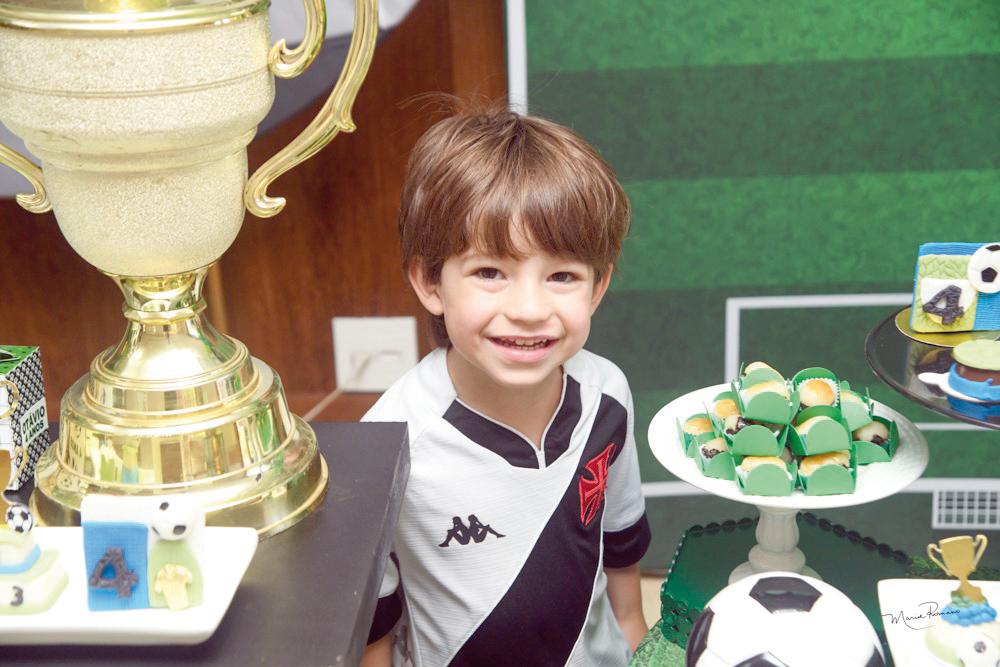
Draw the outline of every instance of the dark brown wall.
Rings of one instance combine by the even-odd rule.
[[[420,104],[401,105],[421,93],[442,92],[498,98],[505,94],[502,0],[422,0],[408,17],[380,43],[353,112],[358,131],[338,136],[324,151],[274,183],[268,193],[288,198],[288,206],[278,217],[265,221],[248,216],[238,239],[211,274],[208,295],[212,320],[280,372],[294,410],[301,415],[334,388],[331,322],[332,316],[383,316],[416,315],[421,325],[421,353],[429,351],[421,308],[403,278],[395,228],[399,194],[406,158],[417,138],[436,119]],[[100,350],[117,342],[125,326],[120,314],[121,297],[112,283],[74,254],[59,233],[52,213],[37,217],[21,210],[12,200],[0,200],[0,343],[42,345],[50,413],[55,416],[59,398]],[[299,134],[323,102],[258,139],[250,147],[251,170]],[[375,401],[376,394],[345,395],[325,410],[320,419],[356,419]]]

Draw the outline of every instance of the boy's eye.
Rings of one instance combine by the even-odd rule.
[[[563,271],[555,273],[550,276],[550,280],[557,282],[565,283],[572,282],[577,279],[576,274],[568,271]]]
[[[475,275],[479,278],[487,280],[494,280],[500,278],[501,274],[499,270],[495,268],[491,267],[484,267],[478,269]]]

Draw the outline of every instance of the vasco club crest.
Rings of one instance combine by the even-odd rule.
[[[615,450],[616,446],[612,441],[602,452],[586,463],[585,472],[581,474],[579,481],[580,517],[584,526],[588,526],[596,516],[604,498],[607,485],[607,478],[610,459]],[[587,471],[592,476],[589,480],[586,475]]]

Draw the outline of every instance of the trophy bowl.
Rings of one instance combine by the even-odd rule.
[[[203,285],[208,270],[235,240],[247,209],[260,218],[278,214],[285,202],[266,193],[274,179],[319,151],[339,132],[355,129],[349,112],[371,60],[377,34],[377,0],[356,0],[354,32],[344,69],[320,113],[301,134],[248,179],[246,148],[274,100],[274,77],[296,77],[316,59],[326,30],[324,0],[304,0],[307,33],[298,48],[271,42],[266,0],[0,0],[0,121],[22,138],[41,166],[0,144],[0,161],[23,174],[35,190],[16,199],[29,212],[53,210],[62,234],[79,255],[116,282],[124,295],[125,335],[117,345],[101,353],[61,400],[59,440],[39,460],[33,504],[39,521],[51,525],[77,524],[81,499],[88,493],[128,495],[191,494],[207,509],[209,524],[253,526],[263,536],[276,533],[304,517],[324,496],[328,474],[311,427],[290,412],[278,375],[237,341],[215,330],[204,315]]]

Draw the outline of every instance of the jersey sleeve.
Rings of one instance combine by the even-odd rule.
[[[399,573],[394,554],[390,554],[380,586],[379,597],[367,641],[368,645],[380,639],[390,632],[402,615],[402,593],[400,583]]]
[[[645,511],[645,505],[642,493],[636,444],[634,434],[634,410],[631,392],[626,389],[627,428],[623,449],[609,470],[604,525],[604,566],[615,568],[633,565],[644,555],[650,543],[651,534]]]

